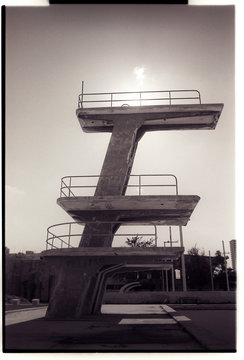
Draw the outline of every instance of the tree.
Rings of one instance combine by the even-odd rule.
[[[131,247],[154,247],[155,245],[155,240],[156,239],[152,238],[146,240],[142,240],[143,237],[138,235],[136,235],[131,238],[127,238],[126,243],[128,245]]]
[[[204,256],[204,251],[201,252],[201,256],[199,249],[198,249],[195,244],[195,247],[193,247],[188,251],[188,255],[186,255],[186,272],[187,284],[187,288],[193,290],[206,290],[210,288],[211,284],[210,269],[208,257]]]
[[[212,261],[213,268],[214,284],[216,290],[226,290],[227,288],[225,270],[226,272],[225,264],[225,260],[227,260],[228,256],[225,257],[221,255],[221,253],[218,249],[215,254],[215,256]],[[229,285],[231,290],[235,290],[236,288],[236,272],[231,268],[227,268],[227,272],[229,281]]]

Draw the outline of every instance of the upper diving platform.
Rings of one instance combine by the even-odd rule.
[[[78,108],[76,113],[81,126],[84,132],[112,132],[114,125],[118,121],[137,119],[142,121],[142,131],[170,130],[186,130],[209,129],[215,129],[217,123],[223,108],[223,104],[202,104],[200,94],[198,90],[168,90],[166,91],[121,92],[105,93],[83,93],[79,95]]]

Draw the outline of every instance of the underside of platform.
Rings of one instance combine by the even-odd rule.
[[[141,106],[111,107],[89,108],[81,108],[77,109],[76,113],[83,131],[88,132],[112,132],[115,122],[122,119],[128,120],[131,119],[139,119],[143,121],[141,129],[143,131],[170,130],[185,130],[208,129],[215,129],[217,123],[223,108],[223,104],[194,104],[190,105],[163,105]]]
[[[54,249],[43,251],[42,254],[43,257],[68,257],[72,258],[77,257],[82,258],[82,257],[86,258],[91,257],[99,263],[106,264],[112,264],[120,262],[127,264],[141,264],[143,261],[143,264],[155,264],[162,263],[163,260],[167,261],[171,260],[178,259],[185,249],[182,247],[144,247],[146,248],[138,247],[109,247],[105,248],[99,247],[79,247],[77,248],[72,248]]]
[[[95,221],[104,221],[110,219],[116,219],[116,221],[124,221],[132,223],[140,223],[149,221],[153,224],[158,225],[170,225],[175,226],[186,225],[192,213],[200,198],[195,195],[163,195],[159,196],[106,196],[84,197],[73,197],[59,198],[57,202],[76,222]]]

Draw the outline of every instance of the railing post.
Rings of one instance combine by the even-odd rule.
[[[171,106],[171,91],[169,91],[169,103]]]
[[[141,91],[140,93],[140,107],[141,105]]]
[[[82,81],[82,88],[81,101],[81,108],[83,108],[83,100],[84,86],[84,81]]]
[[[176,195],[178,195],[178,181],[176,177],[175,176],[176,188]]]
[[[70,198],[71,191],[70,187],[71,189],[71,175],[69,178],[69,196]]]
[[[171,226],[169,226],[170,242],[170,246],[172,247],[172,235]]]
[[[72,225],[70,222],[69,227],[69,232],[68,243],[68,247],[70,247],[70,241],[71,229],[71,225]]]
[[[157,248],[157,228],[155,224],[154,223],[155,235],[155,245]]]
[[[141,175],[139,175],[139,197],[141,194]]]
[[[111,108],[112,106],[113,94],[111,92]]]

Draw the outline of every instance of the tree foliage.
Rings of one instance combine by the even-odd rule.
[[[200,253],[199,249],[196,246],[191,248],[188,252],[188,256],[186,258],[186,270],[187,288],[193,290],[205,290],[209,288],[209,284],[211,280],[210,275],[210,269],[207,257],[205,256],[203,251],[200,256]]]
[[[155,239],[153,238],[143,240],[143,237],[141,236],[136,235],[131,238],[127,238],[126,243],[128,245],[131,247],[151,247],[155,246]]]
[[[216,252],[214,257],[205,256],[203,250],[200,254],[200,250],[196,246],[191,248],[188,252],[188,256],[186,256],[186,270],[187,286],[189,290],[211,290],[211,275],[210,270],[212,268],[212,274],[214,285],[214,290],[226,290],[226,286],[225,261],[228,257],[224,258],[219,250]],[[230,289],[234,290],[236,285],[236,273],[231,268],[227,269],[230,287]],[[211,262],[211,268],[210,267],[210,260]]]

